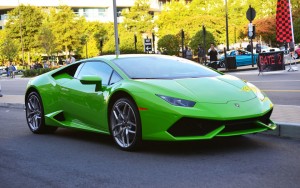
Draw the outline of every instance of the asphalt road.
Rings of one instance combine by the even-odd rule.
[[[300,106],[300,71],[291,72],[283,71],[266,72],[262,75],[258,76],[258,71],[257,70],[253,71],[243,71],[232,73],[228,73],[235,76],[248,81],[252,83],[265,92],[274,104],[281,105],[295,105]]]
[[[29,187],[146,187],[230,187],[251,187],[298,188],[300,184],[300,164],[299,160],[300,152],[300,140],[285,139],[261,134],[197,142],[146,142],[142,150],[138,152],[124,152],[116,148],[109,136],[68,129],[59,129],[55,134],[45,135],[37,135],[30,132],[25,119],[24,111],[20,109],[0,108],[0,187],[11,188],[20,187],[24,188]]]
[[[24,95],[25,93],[27,84],[30,78],[17,78],[13,79],[9,78],[6,78],[2,76],[2,78],[0,78],[1,89],[2,89],[1,93],[4,95]]]

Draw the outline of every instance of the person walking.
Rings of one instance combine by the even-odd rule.
[[[198,63],[203,64],[205,63],[205,51],[199,43],[198,48]]]

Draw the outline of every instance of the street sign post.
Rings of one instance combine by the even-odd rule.
[[[148,53],[151,52],[152,52],[152,43],[151,39],[147,39],[149,38],[145,39],[144,40],[144,52]]]
[[[246,13],[246,17],[250,22],[248,26],[248,36],[250,39],[251,46],[252,62],[252,67],[254,67],[254,63],[253,48],[253,39],[255,35],[255,30],[253,25],[252,22],[254,19],[256,15],[256,13],[255,9],[250,6],[252,5],[250,5]]]

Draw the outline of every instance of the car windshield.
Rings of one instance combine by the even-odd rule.
[[[220,75],[220,74],[208,68],[191,61],[185,59],[174,57],[159,55],[152,55],[154,56],[148,55],[150,56],[141,56],[129,57],[121,58],[113,60],[114,63],[127,74],[128,77],[134,79],[167,79],[184,78],[188,78],[207,77],[216,76]]]

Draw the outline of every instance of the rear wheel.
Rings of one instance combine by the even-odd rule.
[[[56,127],[45,126],[44,113],[43,106],[41,98],[37,92],[33,91],[31,92],[30,92],[25,101],[26,111],[26,119],[30,130],[34,133],[49,133],[53,132],[58,128]]]
[[[129,151],[137,149],[137,148],[141,143],[141,125],[140,116],[138,110],[136,106],[132,101],[127,98],[121,98],[116,101],[113,105],[110,112],[110,130],[114,140],[117,145],[123,150]]]

